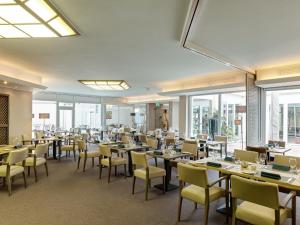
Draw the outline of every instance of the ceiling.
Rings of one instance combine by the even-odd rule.
[[[160,92],[162,84],[170,81],[197,78],[210,74],[225,73],[233,69],[209,58],[190,52],[180,46],[180,38],[189,6],[189,0],[87,0],[52,0],[72,22],[82,35],[78,37],[30,39],[0,39],[0,75],[4,70],[5,65],[15,65],[19,74],[22,70],[26,76],[42,76],[42,84],[48,87],[47,91],[106,96],[123,96],[150,95]],[[300,59],[300,15],[298,11],[300,4],[300,0],[290,0],[288,4],[281,0],[264,1],[256,0],[249,1],[245,0],[204,0],[204,4],[189,40],[198,45],[203,46],[242,64],[253,68],[262,67],[287,61]],[[126,91],[97,91],[84,86],[79,83],[79,79],[122,79],[127,81],[132,88]]]

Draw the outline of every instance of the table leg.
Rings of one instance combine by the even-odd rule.
[[[132,176],[133,176],[133,171],[132,162],[131,151],[128,151],[128,157],[127,155],[128,159],[128,167],[129,175]]]
[[[170,161],[165,159],[164,162],[164,166],[166,171],[165,184],[165,190],[166,192],[174,190],[178,188],[178,186],[170,183],[171,179],[171,174],[172,168],[170,164]],[[157,184],[159,185],[155,185],[155,187],[161,190],[163,190],[163,184]]]
[[[56,159],[56,155],[57,145],[57,141],[55,140],[54,139],[53,144],[52,149],[53,147],[52,151],[53,155],[53,159]]]

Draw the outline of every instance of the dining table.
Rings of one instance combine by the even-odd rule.
[[[128,164],[128,170],[129,176],[133,176],[133,167],[131,153],[133,151],[141,152],[139,151],[145,151],[149,149],[149,146],[147,145],[127,145],[129,144],[121,145],[120,144],[116,145],[112,144],[114,145],[111,145],[111,150],[112,152],[121,153],[127,153],[127,157],[128,161],[127,166]]]
[[[272,164],[264,165],[257,164],[253,163],[248,163],[248,166],[245,168],[242,167],[240,162],[228,161],[224,159],[219,159],[210,157],[202,159],[199,160],[186,162],[189,164],[196,167],[207,168],[205,169],[216,171],[220,174],[229,175],[234,175],[242,177],[259,181],[273,183],[278,185],[280,191],[285,193],[289,193],[291,191],[295,191],[297,194],[297,196],[300,196],[300,177],[298,173],[294,171],[285,171],[273,168]],[[231,214],[231,208],[227,208],[223,206],[219,208],[216,211],[225,214]],[[256,168],[254,169],[250,167]]]
[[[190,153],[184,152],[179,152],[167,150],[162,150],[164,151],[148,151],[147,154],[152,157],[164,159],[164,167],[166,172],[165,183],[165,188],[162,183],[154,186],[162,191],[164,189],[166,192],[174,190],[178,188],[178,185],[177,185],[170,183],[172,175],[172,168],[171,161],[175,160],[176,159],[185,157],[190,156]]]
[[[218,141],[203,139],[198,139],[200,147],[200,148],[205,150],[206,152],[207,157],[209,157],[209,147],[212,146],[220,146],[221,151],[222,153],[223,147],[225,144],[226,143],[222,141]],[[225,147],[225,154],[227,157],[227,152]]]

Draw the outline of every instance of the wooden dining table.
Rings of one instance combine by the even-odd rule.
[[[164,167],[166,171],[165,183],[165,187],[161,184],[155,185],[155,187],[161,190],[165,189],[166,192],[177,189],[178,187],[179,186],[170,183],[171,179],[171,175],[172,169],[171,161],[176,159],[188,156],[190,156],[190,153],[176,152],[171,153],[171,150],[170,153],[165,153],[167,152],[163,151],[159,154],[155,153],[155,151],[150,151],[146,153],[152,157],[160,158],[164,160]]]

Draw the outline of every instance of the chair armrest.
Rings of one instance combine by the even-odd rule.
[[[284,199],[280,201],[280,206],[284,208],[286,208],[289,203],[292,199],[296,197],[296,195],[297,195],[295,191],[291,191]]]
[[[223,176],[218,179],[208,184],[207,186],[210,187],[214,186],[214,185],[223,180],[228,178],[228,176]]]

